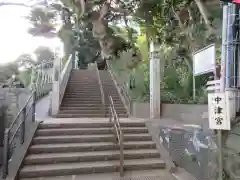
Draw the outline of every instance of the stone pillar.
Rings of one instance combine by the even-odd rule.
[[[159,118],[160,118],[160,45],[153,42],[150,45],[150,119]]]
[[[53,68],[53,76],[52,80],[53,79],[52,85],[51,102],[52,100],[51,105],[51,112],[53,116],[57,114],[59,109],[60,97],[60,67],[61,59],[57,57],[54,61]]]
[[[75,51],[75,55],[74,53],[75,59],[75,63],[73,67],[75,68],[73,69],[78,69],[78,59],[79,61],[78,56],[78,51]]]

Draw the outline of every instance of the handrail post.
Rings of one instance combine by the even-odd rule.
[[[123,177],[124,175],[124,145],[123,140],[124,142],[124,137],[122,132],[120,123],[118,117],[118,116],[115,109],[113,101],[111,96],[109,96],[110,107],[109,105],[110,112],[109,119],[110,117],[110,122],[112,121],[111,119],[113,118],[113,130],[116,142],[117,143],[118,143],[120,150],[120,166],[119,172],[120,170],[120,176]]]
[[[4,142],[3,157],[3,163],[2,174],[2,178],[5,179],[8,174],[8,168],[9,152],[9,129],[6,129],[4,133]]]
[[[23,144],[25,139],[25,123],[27,115],[26,114],[27,110],[26,112],[26,105],[23,109],[22,114],[23,112],[23,116],[22,119],[20,123],[21,123],[20,132],[21,132],[20,137],[20,143]]]
[[[109,110],[109,122],[112,123],[112,108],[110,103]]]
[[[119,142],[120,146],[120,176],[123,177],[124,173],[124,159],[123,148],[124,150],[123,143],[123,135],[124,134],[120,133],[120,144]]]
[[[36,106],[36,97],[37,99],[36,95],[37,97],[36,91],[33,92],[33,96],[32,109],[32,122],[35,122]]]

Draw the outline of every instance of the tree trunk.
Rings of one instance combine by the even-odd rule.
[[[201,1],[202,0],[195,0],[195,1],[202,16],[206,25],[208,30],[209,30],[211,34],[215,34],[215,31],[211,24],[211,23],[208,18],[208,14],[207,10],[205,6]]]
[[[172,10],[175,16],[175,17],[179,24],[180,28],[185,35],[186,40],[190,47],[190,52],[193,53],[195,48],[195,44],[194,44],[192,39],[190,38],[191,36],[189,38],[189,34],[188,34],[186,29],[180,18],[178,14],[174,9],[174,7],[172,7]],[[190,59],[186,58],[184,58],[185,61],[188,66],[190,72],[192,72],[192,61]]]
[[[133,44],[132,31],[132,30],[128,25],[127,19],[125,14],[124,17],[123,15],[125,25],[128,33],[128,37],[131,44],[132,46]]]

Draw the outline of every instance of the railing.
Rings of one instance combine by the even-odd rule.
[[[42,63],[36,66],[32,69],[31,81],[30,88],[34,91],[36,91],[36,99],[39,99],[50,92],[52,88],[52,79],[53,65],[53,61],[49,61],[49,62]]]
[[[104,116],[106,116],[105,105],[105,97],[103,89],[102,81],[101,80],[99,71],[97,66],[97,62],[96,64],[96,68],[98,79],[99,86],[101,94],[101,99],[102,107],[102,111],[104,114]]]
[[[73,62],[72,64],[73,58],[72,60],[72,55],[70,55],[66,63],[62,62],[63,60],[64,59],[56,58],[54,62],[53,75],[52,91],[51,100],[51,113],[53,116],[57,114],[59,110],[67,84],[71,71],[73,67]]]
[[[14,152],[14,150],[21,146],[23,144],[28,132],[26,129],[29,129],[31,124],[35,123],[35,110],[36,92],[34,92],[29,98],[26,103],[26,104],[19,112],[16,117],[8,128],[5,130],[4,135],[4,147],[3,154],[2,177],[5,179],[8,174],[8,168],[9,162]]]
[[[65,91],[70,75],[71,71],[73,67],[72,59],[72,55],[70,55],[68,60],[64,65],[64,67],[62,63],[61,69],[63,70],[61,70],[60,81],[60,104],[61,104]]]
[[[112,78],[112,79],[114,82],[121,96],[122,98],[123,96],[124,104],[128,112],[128,115],[130,115],[132,110],[132,101],[130,95],[129,96],[128,91],[126,85],[122,83],[120,83],[122,84],[118,83],[117,78],[117,76],[112,69],[111,65],[110,65],[107,60],[107,64],[108,70]]]
[[[113,100],[111,96],[109,96],[109,100],[110,104],[109,109],[109,119],[110,123],[112,123],[114,131],[114,135],[116,140],[116,143],[118,143],[120,150],[120,175],[122,178],[124,171],[124,151],[123,153],[124,147],[123,143],[124,141],[124,136],[122,131],[121,128],[119,119],[114,106]]]

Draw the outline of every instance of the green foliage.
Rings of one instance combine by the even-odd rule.
[[[144,61],[148,61],[149,55],[148,56],[149,52],[148,54],[149,49],[147,41],[146,37],[147,38],[145,34],[138,36],[137,40],[137,44],[136,42],[138,49],[139,47],[140,52],[142,56],[142,60]]]
[[[29,70],[24,70],[26,71],[21,71],[18,76],[18,77],[23,83],[25,87],[28,87],[30,85],[31,81],[31,71]]]
[[[44,7],[34,7],[30,12],[29,16],[27,16],[27,18],[30,22],[32,25],[33,26],[29,28],[28,32],[33,35],[35,36],[39,36],[52,37],[53,35],[51,32],[55,31],[54,23],[53,23],[56,19],[56,11],[54,11],[51,9]]]
[[[50,61],[54,59],[54,53],[47,47],[41,46],[37,48],[34,52],[36,54],[37,58],[37,62],[43,62]]]

